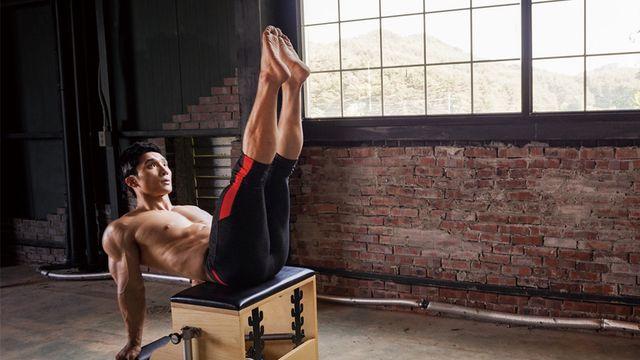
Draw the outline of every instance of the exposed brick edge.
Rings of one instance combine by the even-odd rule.
[[[172,122],[166,122],[162,124],[163,130],[194,129],[239,128],[241,118],[240,111],[240,103],[237,71],[233,77],[224,78],[222,86],[215,86],[211,88],[211,95],[198,98],[200,103],[187,106],[187,113],[172,115]]]

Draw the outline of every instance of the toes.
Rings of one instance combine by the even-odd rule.
[[[278,38],[273,31],[267,28],[263,33],[263,42],[265,41],[270,43],[273,44],[278,44]]]
[[[283,37],[283,34],[280,28],[275,27],[275,29],[277,36],[281,37],[282,35]]]
[[[264,33],[266,35],[277,35],[277,32],[275,27],[271,25],[270,25],[265,28]]]
[[[292,46],[292,44],[290,40],[287,36],[283,34],[284,41],[288,46]]]

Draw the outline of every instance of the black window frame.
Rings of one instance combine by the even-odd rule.
[[[521,0],[521,61],[522,71],[521,78],[522,104],[520,113],[433,115],[315,118],[306,117],[302,106],[303,127],[305,134],[305,141],[316,143],[385,141],[392,140],[441,141],[538,141],[591,140],[640,140],[640,110],[579,111],[534,113],[532,94],[532,0]],[[302,54],[302,0],[295,0],[295,14],[298,48]]]

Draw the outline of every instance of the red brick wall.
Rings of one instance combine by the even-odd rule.
[[[500,145],[486,146],[359,147],[351,148],[305,147],[292,182],[292,263],[317,267],[514,287],[543,289],[553,292],[640,297],[640,149],[636,147],[554,147],[534,143],[521,147]],[[598,314],[627,319],[640,319],[640,307],[619,306],[602,303],[567,301],[395,284],[378,281],[346,279],[333,276],[320,276],[320,292],[360,296],[426,298],[505,311],[546,315]]]
[[[67,221],[66,208],[58,208],[55,213],[47,214],[46,219],[41,220],[14,218],[12,220],[12,230],[10,235],[16,243],[11,245],[11,250],[15,255],[11,257],[19,264],[65,263],[66,259],[66,254],[65,249],[67,238]],[[57,243],[59,247],[52,247],[48,244],[52,242]]]
[[[57,248],[36,246],[24,245],[14,245],[15,259],[18,264],[38,265],[45,264],[62,264],[66,262],[66,251],[62,248]]]
[[[192,129],[236,128],[240,126],[240,107],[237,72],[234,77],[224,78],[222,86],[215,86],[211,88],[211,96],[200,97],[198,105],[188,105],[188,113],[183,114],[173,115],[171,122],[163,123],[163,130]]]

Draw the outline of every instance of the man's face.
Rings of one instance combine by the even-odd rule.
[[[140,156],[137,168],[137,176],[129,176],[127,179],[127,184],[137,190],[137,192],[154,196],[162,196],[168,194],[172,191],[171,172],[168,166],[167,161],[160,153],[154,152],[148,152]]]

